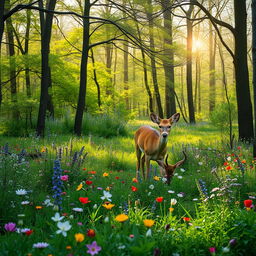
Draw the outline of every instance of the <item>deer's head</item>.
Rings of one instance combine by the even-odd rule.
[[[170,118],[166,119],[161,119],[160,117],[153,113],[151,113],[150,115],[151,121],[157,124],[158,124],[160,134],[161,138],[166,139],[167,139],[168,136],[170,132],[172,125],[178,122],[180,117],[180,114],[178,113],[173,114]]]
[[[174,165],[170,164],[168,164],[168,153],[166,156],[165,161],[163,166],[165,170],[166,174],[165,176],[167,180],[166,183],[169,185],[174,175],[175,171],[176,168],[180,166],[185,162],[187,157],[184,151],[183,150],[184,157],[185,158],[179,161],[175,164]]]

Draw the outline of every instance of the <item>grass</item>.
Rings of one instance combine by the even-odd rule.
[[[77,255],[86,254],[87,249],[85,245],[96,241],[101,247],[100,255],[142,255],[205,255],[209,255],[209,247],[215,247],[219,255],[254,255],[255,245],[248,249],[245,243],[252,243],[255,231],[255,212],[243,210],[243,200],[255,196],[255,171],[249,145],[241,145],[242,149],[229,150],[223,141],[224,137],[217,129],[206,123],[189,126],[181,123],[172,129],[168,142],[169,162],[174,163],[182,158],[182,149],[186,148],[188,159],[177,171],[170,186],[163,184],[160,178],[152,178],[159,175],[157,165],[152,162],[151,180],[138,183],[134,182],[136,161],[134,147],[133,134],[141,124],[152,124],[148,121],[133,121],[127,124],[127,132],[122,136],[107,138],[95,135],[84,136],[80,138],[64,135],[48,134],[44,139],[24,138],[0,137],[0,143],[2,147],[8,143],[11,155],[0,154],[1,177],[0,181],[2,202],[0,202],[1,224],[0,250],[3,255]],[[58,227],[51,219],[55,214],[54,208],[44,203],[47,198],[52,204],[52,181],[54,161],[57,155],[61,158],[62,175],[68,175],[68,181],[63,181],[62,210],[58,211],[65,216],[63,221],[68,221],[72,227],[65,236],[56,234]],[[3,227],[7,222],[15,222],[19,228],[25,227],[34,231],[30,236],[14,232],[6,232]],[[113,209],[108,211],[101,205],[108,199],[101,199],[104,190],[112,194]],[[28,153],[42,152],[42,156],[34,159],[24,156],[24,162],[17,161],[22,148]],[[115,222],[115,216],[122,213],[128,214],[129,219],[123,223]],[[33,244],[41,241],[49,243],[48,247],[44,249],[33,248]],[[151,228],[143,226],[144,219],[153,219],[155,223]],[[30,192],[22,197],[15,194],[16,189],[25,189]],[[84,242],[78,243],[73,236],[78,233],[84,234]],[[86,196],[91,202],[83,205],[77,198]],[[93,229],[96,233],[95,237],[88,236],[87,229]],[[173,197],[179,202],[174,205],[169,204]],[[156,203],[157,197],[163,197],[163,203]],[[82,208],[82,213],[75,212],[72,208]],[[83,188],[77,192],[76,189],[79,184],[83,184]],[[236,246],[229,243],[233,237],[236,241]],[[243,162],[239,168],[236,158]],[[28,201],[29,205],[22,205],[21,201]],[[191,218],[188,222],[183,221],[183,217]],[[220,188],[215,192],[210,192],[215,187]],[[211,173],[215,167],[217,172]],[[230,172],[225,169],[230,166]],[[93,184],[87,185],[88,180]],[[175,210],[169,211],[170,206]],[[74,155],[78,156],[75,162]],[[22,212],[25,216],[19,217]]]

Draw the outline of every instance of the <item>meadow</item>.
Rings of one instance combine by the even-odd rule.
[[[255,233],[256,229],[256,218],[254,204],[256,196],[255,164],[253,159],[250,145],[236,142],[233,150],[229,149],[226,135],[208,123],[202,123],[192,126],[180,123],[173,128],[168,140],[169,163],[175,163],[183,158],[182,150],[186,150],[187,160],[176,172],[170,186],[165,184],[155,163],[152,161],[150,181],[135,178],[136,157],[134,147],[133,134],[140,125],[152,123],[147,120],[134,120],[125,125],[123,134],[104,136],[104,134],[89,134],[78,138],[60,131],[58,123],[52,123],[44,139],[38,139],[32,136],[26,137],[14,137],[0,136],[1,153],[0,158],[0,189],[1,193],[0,208],[0,255],[23,255],[49,255],[57,256],[70,255],[167,255],[175,256],[192,255],[256,255]]]

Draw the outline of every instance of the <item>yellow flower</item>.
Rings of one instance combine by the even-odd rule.
[[[153,226],[155,222],[155,221],[150,219],[147,219],[143,220],[145,226],[149,228]]]
[[[252,209],[248,207],[247,206],[246,210],[249,211]]]
[[[130,218],[125,214],[120,214],[116,216],[115,220],[119,222],[124,222]]]
[[[108,188],[107,186],[105,190],[107,191],[110,191],[111,188],[108,186]]]
[[[76,233],[75,236],[76,242],[82,242],[84,239],[84,235],[81,233]]]
[[[106,204],[101,205],[108,210],[111,210],[115,205],[116,204],[107,203],[109,204],[104,203]]]
[[[82,189],[83,185],[81,182],[77,187],[76,191],[78,191]]]
[[[154,178],[152,178],[156,181],[159,181],[160,179],[160,177],[158,176],[154,176]]]
[[[173,212],[174,210],[173,206],[172,208],[171,206],[169,209],[170,212]]]
[[[71,250],[73,248],[69,245],[67,246],[66,247],[67,250]]]
[[[108,177],[109,175],[109,173],[105,172],[103,173],[103,177]]]

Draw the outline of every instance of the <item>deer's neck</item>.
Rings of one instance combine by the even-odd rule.
[[[166,148],[168,139],[168,136],[164,138],[161,136],[159,138],[159,152],[161,152]]]

